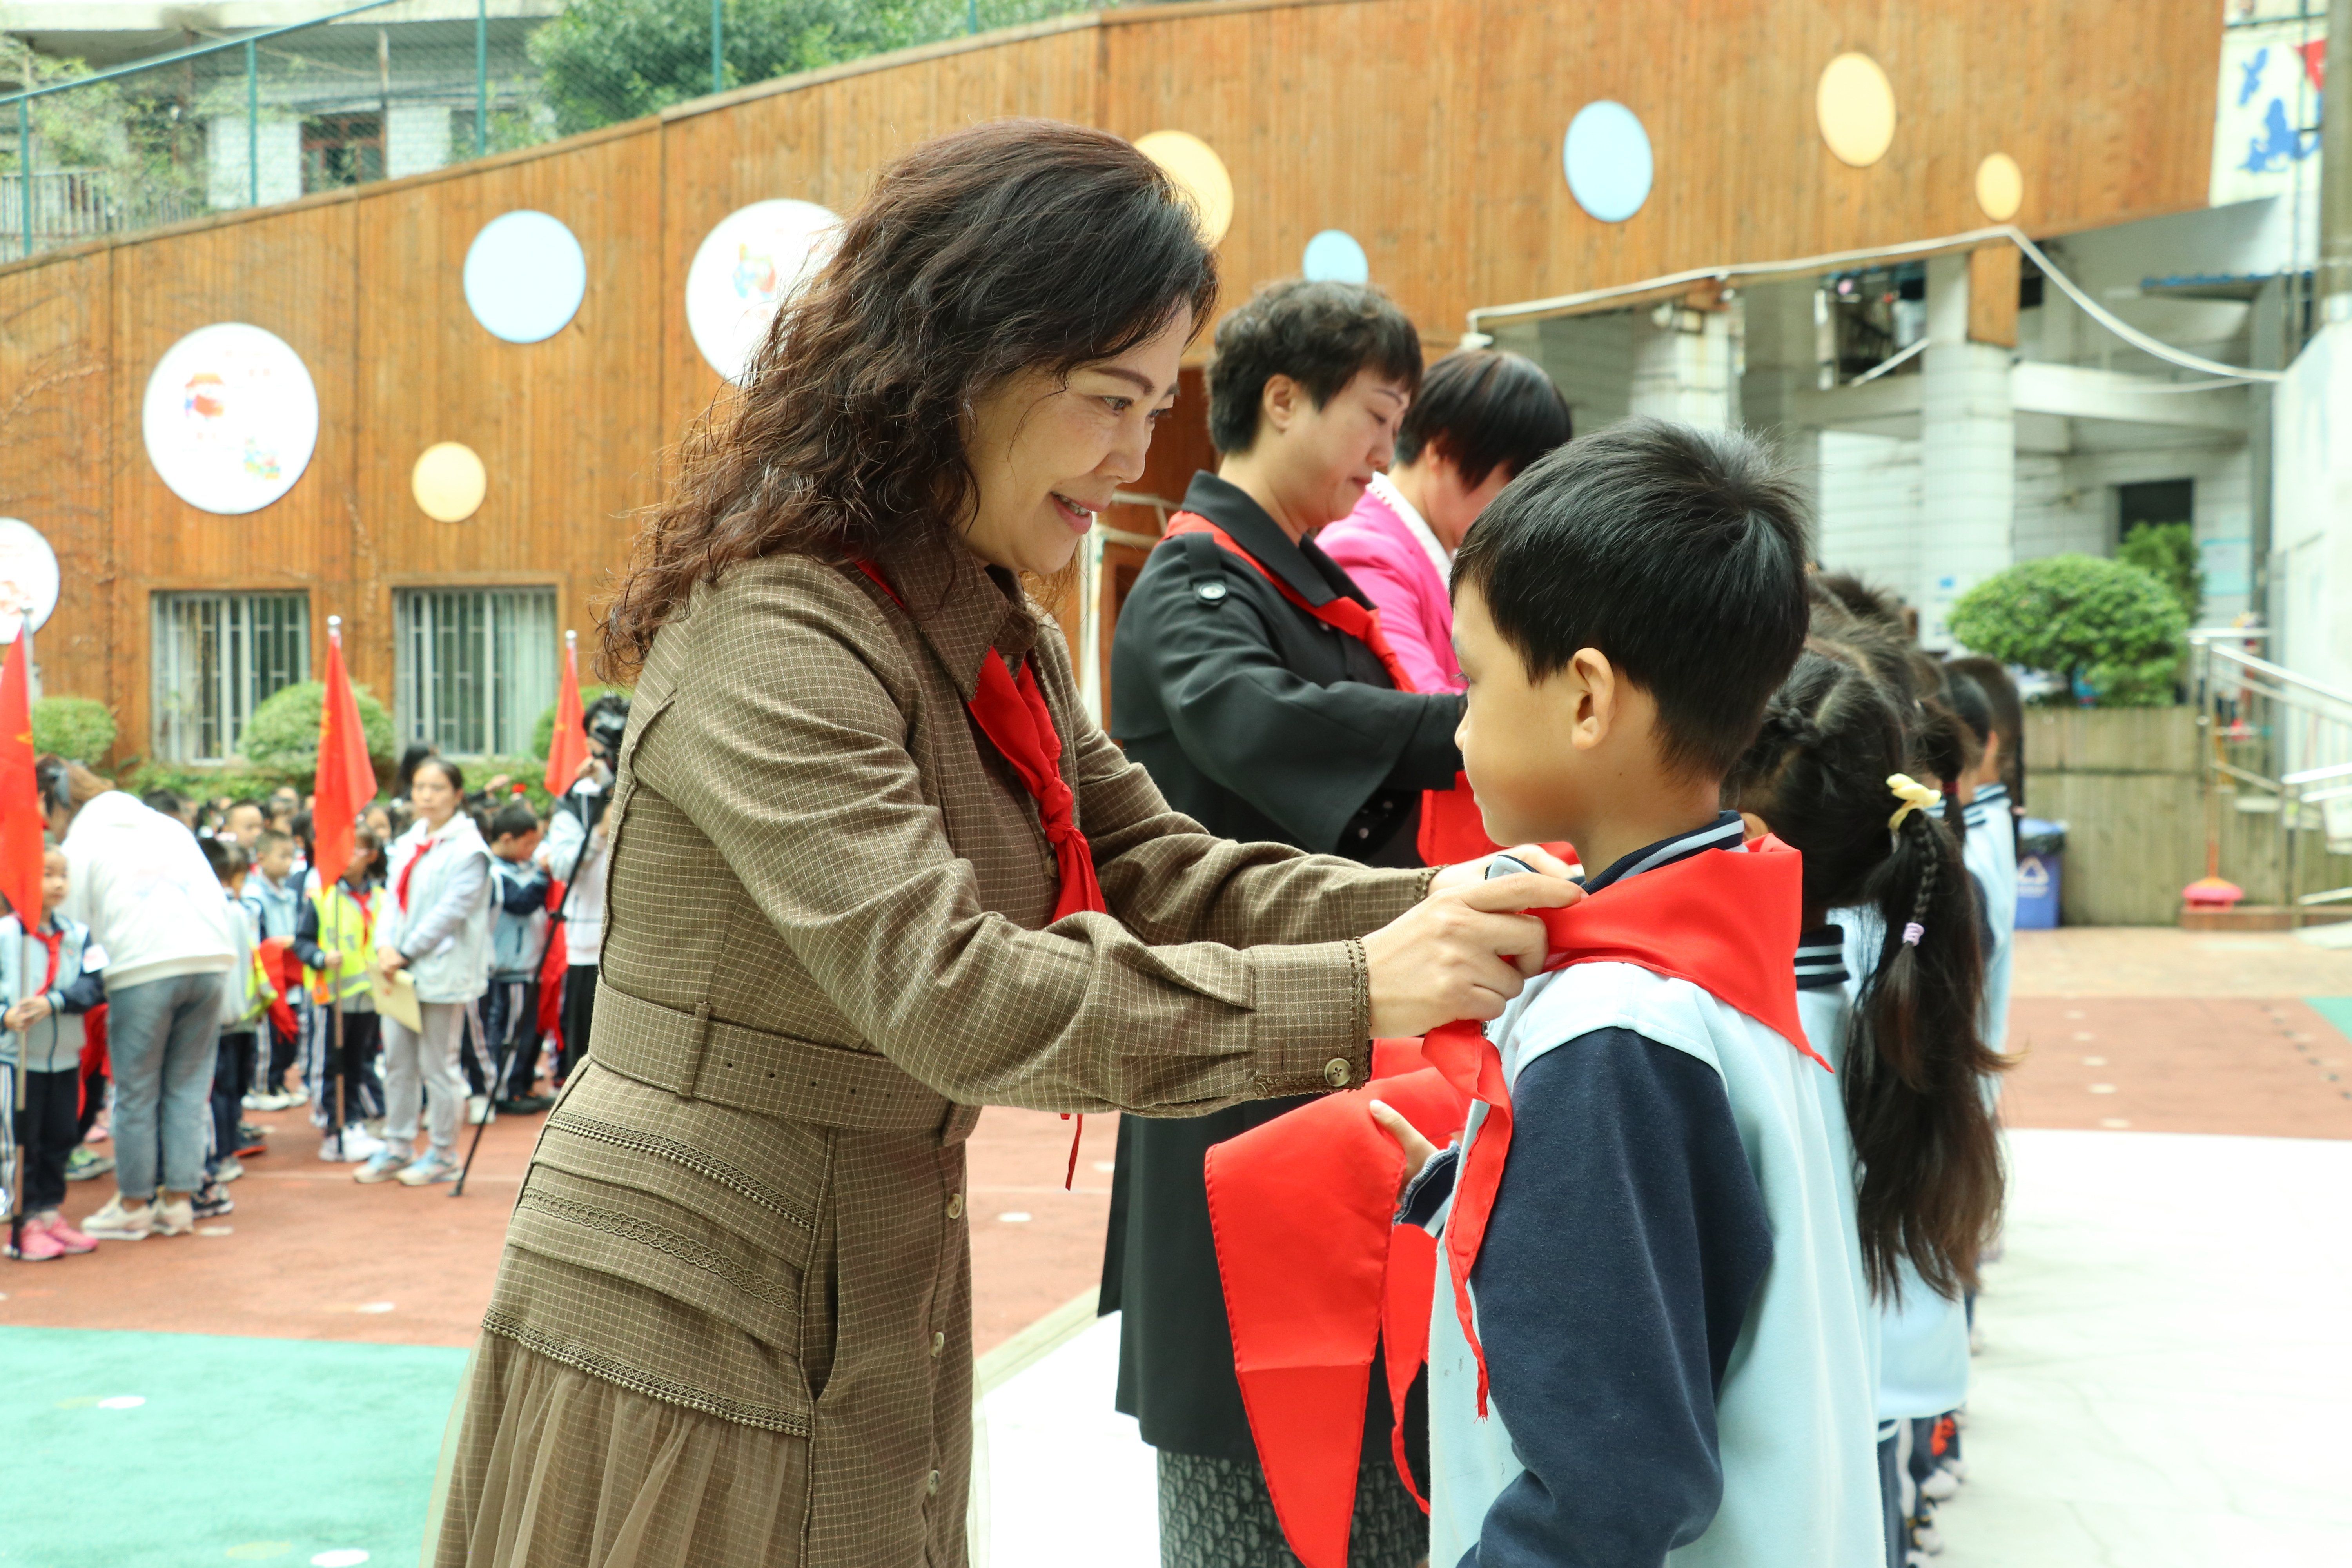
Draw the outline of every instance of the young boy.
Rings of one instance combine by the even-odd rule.
[[[484,1032],[494,1064],[502,1051],[508,1067],[497,1091],[496,1109],[510,1114],[533,1114],[549,1109],[552,1099],[532,1094],[539,1056],[539,973],[548,942],[548,873],[532,862],[541,837],[541,819],[526,803],[517,798],[497,809],[488,821],[495,919],[488,991],[483,1002]]]
[[[356,829],[345,873],[331,887],[313,887],[300,911],[292,951],[305,967],[312,998],[302,1071],[312,1098],[311,1121],[326,1132],[319,1155],[323,1162],[362,1163],[382,1149],[382,1142],[364,1129],[362,1121],[383,1114],[383,1087],[374,1059],[380,1027],[369,979],[381,883],[372,875],[378,866],[380,846],[374,834],[363,826]]]
[[[1806,635],[1801,503],[1745,438],[1636,419],[1570,445],[1533,466],[1486,510],[1457,558],[1455,641],[1469,695],[1459,738],[1489,835],[1505,843],[1569,839],[1596,873],[1574,918],[1586,930],[1640,910],[1685,945],[1675,974],[1624,962],[1580,962],[1534,981],[1489,1028],[1488,1064],[1463,1144],[1430,1160],[1405,1194],[1407,1218],[1444,1224],[1430,1340],[1433,1565],[1570,1562],[1860,1565],[1884,1558],[1860,1258],[1838,1207],[1851,1177],[1835,1164],[1813,1058],[1796,1020],[1791,961],[1801,914],[1793,856],[1775,841],[1749,855],[1738,816],[1719,810],[1721,779],[1749,742]]]
[[[193,1200],[197,1217],[214,1217],[232,1212],[234,1205],[224,1188],[246,1173],[239,1156],[245,1151],[239,1116],[247,1092],[251,1089],[260,1026],[277,989],[264,973],[257,950],[257,929],[243,894],[249,864],[233,837],[201,840],[201,847],[232,909],[238,944],[235,963],[225,981],[211,1096],[212,1151],[206,1163],[207,1183]]]
[[[62,850],[51,846],[44,856],[41,916],[30,933],[15,912],[0,919],[0,1070],[14,1075],[19,1046],[27,1047],[25,1101],[16,1117],[16,1144],[26,1163],[24,1190],[26,1222],[21,1252],[11,1247],[9,1255],[32,1262],[95,1250],[96,1241],[61,1217],[68,1158],[79,1142],[79,1056],[83,1042],[83,1016],[104,1000],[104,954],[85,926],[57,912],[69,891],[68,860]]]
[[[254,864],[245,881],[241,897],[254,921],[261,942],[291,942],[297,932],[304,901],[299,879],[295,875],[299,850],[291,835],[275,828],[262,828],[252,847]],[[274,1110],[302,1103],[303,1095],[286,1087],[286,1077],[298,1062],[300,1039],[307,1022],[307,997],[299,984],[285,987],[296,1027],[291,1035],[281,1032],[274,1021],[259,1026],[268,1041],[268,1059],[255,1094],[248,1098],[248,1109]]]

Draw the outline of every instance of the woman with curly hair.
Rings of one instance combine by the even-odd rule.
[[[523,1185],[453,1440],[435,1539],[441,1565],[939,1567],[963,1562],[971,1378],[964,1143],[984,1103],[1067,1112],[1186,1111],[1363,1081],[1370,1037],[1496,1012],[1541,953],[1541,926],[1516,910],[1576,898],[1567,882],[1389,869],[1215,838],[1173,811],[1085,712],[1062,637],[1021,586],[1064,571],[1094,515],[1142,470],[1153,420],[1172,400],[1181,354],[1214,301],[1214,263],[1189,208],[1158,167],[1118,137],[1066,124],[1007,121],[918,145],[884,171],[818,276],[782,312],[743,383],[682,455],[675,488],[646,525],[605,629],[607,673],[636,679],[611,805],[608,889],[593,1040],[547,1123]]]

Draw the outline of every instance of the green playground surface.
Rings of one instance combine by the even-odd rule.
[[[183,1568],[208,1563],[266,1562],[325,1568],[410,1568],[417,1563],[441,1439],[467,1353],[461,1349],[152,1332],[0,1328],[0,1445],[11,1480],[5,1529],[0,1529],[0,1568]]]

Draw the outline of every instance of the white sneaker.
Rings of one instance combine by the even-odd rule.
[[[225,1184],[240,1179],[247,1171],[241,1161],[233,1156],[219,1161],[211,1176],[212,1181]]]
[[[429,1152],[398,1172],[397,1179],[404,1184],[415,1186],[454,1181],[458,1172],[457,1162],[434,1152]]]
[[[384,1149],[380,1149],[365,1161],[354,1173],[354,1180],[362,1184],[378,1184],[391,1180],[404,1173],[404,1168],[409,1162],[409,1156]]]
[[[482,1125],[490,1120],[490,1106],[488,1095],[473,1095],[468,1097],[467,1124],[470,1126]]]
[[[339,1134],[330,1134],[323,1139],[320,1152],[321,1161],[331,1163],[357,1163],[364,1161],[383,1150],[381,1142],[368,1136],[354,1124],[347,1124]]]
[[[275,1094],[257,1090],[243,1095],[241,1101],[242,1108],[247,1110],[269,1110],[279,1109]]]
[[[152,1231],[156,1207],[152,1202],[135,1210],[126,1209],[119,1193],[77,1227],[99,1240],[135,1241],[145,1239]]]
[[[1939,1502],[1948,1500],[1956,1495],[1959,1488],[1959,1480],[1948,1468],[1938,1468],[1918,1486],[1919,1495],[1930,1500]]]
[[[151,1234],[157,1236],[184,1236],[193,1234],[194,1224],[193,1199],[184,1197],[174,1202],[166,1201],[160,1196],[150,1205],[149,1212],[152,1216]]]
[[[1940,1554],[1944,1549],[1945,1543],[1938,1531],[1931,1524],[1923,1523],[1915,1526],[1913,1531],[1913,1541],[1917,1551],[1930,1557]]]

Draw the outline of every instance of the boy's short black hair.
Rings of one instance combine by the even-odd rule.
[[[184,809],[184,802],[176,793],[168,789],[157,788],[147,792],[141,796],[142,805],[163,815],[176,816]]]
[[[1562,670],[1580,648],[1595,648],[1656,701],[1664,760],[1696,776],[1721,778],[1756,737],[1767,701],[1792,667],[1806,637],[1805,504],[1789,475],[1748,437],[1635,417],[1568,445],[1538,461],[1496,497],[1466,536],[1454,563],[1454,587],[1475,586],[1498,632],[1537,680]]]
[[[490,816],[487,829],[491,841],[509,837],[520,837],[538,830],[541,825],[539,816],[527,802],[518,799],[511,799]]]
[[[197,841],[208,866],[217,880],[226,883],[239,872],[247,868],[248,862],[242,847],[233,840],[220,837],[202,837]]]
[[[295,842],[292,833],[274,827],[265,827],[257,837],[254,847],[254,856],[257,860],[260,856],[281,845],[292,846]]]
[[[1419,334],[1406,316],[1383,291],[1371,285],[1288,279],[1265,286],[1217,326],[1214,335],[1215,356],[1207,373],[1210,437],[1220,454],[1246,453],[1255,445],[1264,385],[1275,374],[1286,374],[1303,386],[1319,410],[1366,369],[1417,390],[1423,364]]]
[[[1509,479],[1570,438],[1572,432],[1570,406],[1540,366],[1521,354],[1494,350],[1462,350],[1440,358],[1429,367],[1402,420],[1396,441],[1396,460],[1401,466],[1417,461],[1425,448],[1433,448],[1453,463],[1466,488],[1475,489],[1499,468]]]

